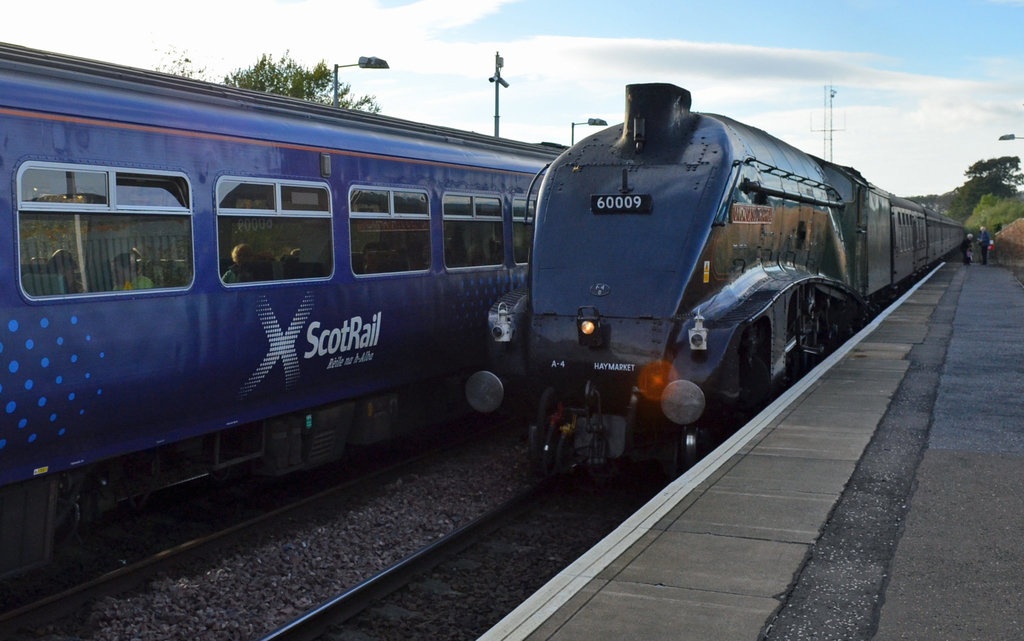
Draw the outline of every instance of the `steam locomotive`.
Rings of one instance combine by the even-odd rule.
[[[539,190],[529,286],[504,295],[489,311],[492,369],[475,373],[466,389],[471,404],[480,411],[494,411],[509,391],[525,391],[530,409],[529,440],[532,460],[547,474],[580,465],[599,472],[628,459],[656,459],[672,474],[692,464],[706,446],[727,435],[736,418],[764,405],[862,326],[880,301],[959,245],[964,231],[958,222],[874,187],[855,170],[812,157],[758,129],[722,116],[692,112],[690,92],[669,84],[627,85],[625,123],[592,135],[563,153],[548,169]]]

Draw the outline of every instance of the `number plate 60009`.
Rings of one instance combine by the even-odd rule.
[[[595,214],[649,214],[652,210],[652,196],[648,194],[630,194],[624,195],[620,194],[608,195],[599,194],[591,196],[591,211]]]

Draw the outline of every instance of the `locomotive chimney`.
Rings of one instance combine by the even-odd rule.
[[[626,109],[623,132],[620,144],[634,148],[640,154],[648,142],[674,138],[682,134],[684,130],[684,124],[690,114],[691,96],[689,91],[671,84],[663,83],[626,85]]]

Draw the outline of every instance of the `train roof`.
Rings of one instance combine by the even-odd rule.
[[[827,171],[831,170],[852,183],[868,188],[889,199],[892,204],[916,211],[921,211],[932,218],[941,218],[952,224],[959,226],[959,222],[944,214],[935,211],[909,198],[898,196],[877,186],[869,181],[856,169],[852,167],[838,164],[815,157],[816,161]],[[854,196],[844,193],[844,198],[850,199]]]
[[[37,82],[60,82],[81,84],[115,92],[126,92],[145,97],[150,101],[178,101],[296,120],[363,133],[370,137],[395,136],[429,145],[449,145],[486,153],[534,157],[538,160],[551,160],[566,148],[552,143],[531,143],[495,137],[474,132],[416,122],[367,112],[330,106],[264,92],[237,88],[173,75],[33,49],[0,42],[0,74],[20,74]],[[0,103],[9,102],[0,95]]]
[[[736,145],[734,152],[736,161],[755,162],[765,168],[769,168],[775,174],[825,183],[824,172],[814,157],[763,130],[719,114],[708,113],[703,115],[718,121],[732,134]]]

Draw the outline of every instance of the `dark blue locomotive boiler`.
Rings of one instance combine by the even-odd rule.
[[[536,174],[561,148],[521,143],[0,44],[0,257],[6,276],[0,280],[0,577],[47,561],[60,524],[94,515],[115,502],[191,476],[243,467],[278,475],[339,458],[349,445],[393,440],[465,406],[461,391],[465,376],[483,367],[487,340],[486,311],[501,294],[525,283],[532,215],[527,192]]]
[[[579,464],[604,471],[623,459],[657,459],[675,473],[693,463],[703,445],[722,437],[737,416],[758,409],[861,327],[878,301],[958,245],[964,232],[957,222],[873,187],[856,171],[814,158],[759,130],[722,116],[691,112],[690,92],[665,83],[627,86],[625,123],[595,134],[564,152],[545,174],[539,194],[529,287],[505,295],[489,312],[494,370],[475,374],[466,392],[476,408],[486,412],[501,404],[507,383],[529,391],[528,407],[536,408],[529,426],[531,457],[544,472],[557,472]]]

